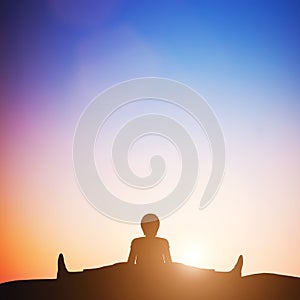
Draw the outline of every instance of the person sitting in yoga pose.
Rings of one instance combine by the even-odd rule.
[[[137,238],[132,241],[130,253],[128,259],[128,263],[132,264],[152,266],[171,263],[172,262],[170,253],[169,248],[169,244],[167,240],[162,238],[156,237],[157,232],[159,228],[160,223],[159,219],[156,215],[152,214],[148,214],[143,217],[141,221],[141,225],[143,232],[145,236],[143,237]]]

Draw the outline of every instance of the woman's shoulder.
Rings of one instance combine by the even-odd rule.
[[[168,240],[163,238],[157,237],[156,236],[157,242],[158,242],[165,245],[169,245],[169,244]]]
[[[141,237],[133,239],[131,244],[138,244],[144,241],[145,239],[145,237]]]
[[[137,238],[133,239],[131,244],[133,245],[145,243],[149,242],[154,243],[152,242],[160,244],[169,245],[168,240],[163,238],[158,237],[152,238],[142,237]]]

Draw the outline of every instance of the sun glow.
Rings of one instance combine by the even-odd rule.
[[[199,266],[201,262],[201,251],[200,253],[199,249],[191,248],[189,250],[188,248],[184,255],[183,259],[183,263],[190,266]]]

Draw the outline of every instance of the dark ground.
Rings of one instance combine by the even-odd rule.
[[[242,277],[234,272],[218,272],[191,267],[175,263],[158,267],[141,267],[124,263],[117,264],[100,268],[71,273],[66,270],[63,261],[59,267],[58,279],[32,280],[8,282],[0,285],[0,299],[115,299],[129,300],[142,299],[182,299],[186,300],[193,299],[209,300],[220,299],[224,300],[229,299],[250,300],[254,299],[269,300],[287,300],[300,299],[300,278],[273,274],[258,274]]]

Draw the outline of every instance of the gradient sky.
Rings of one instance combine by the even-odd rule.
[[[209,172],[210,156],[203,132],[197,130],[191,120],[172,108],[160,107],[162,111],[172,113],[190,128],[200,155],[200,181],[192,197],[180,210],[161,222],[160,236],[168,237],[174,261],[190,262],[199,267],[227,270],[231,269],[240,253],[244,255],[243,275],[260,272],[272,272],[300,276],[300,156],[300,59],[300,6],[298,1],[266,1],[262,0],[226,1],[125,1],[59,0],[29,1],[1,1],[0,8],[1,37],[0,52],[0,84],[1,88],[0,125],[1,145],[0,152],[1,178],[0,203],[0,282],[28,278],[54,278],[56,274],[56,261],[59,253],[64,252],[68,269],[75,271],[126,260],[131,240],[142,233],[138,226],[116,222],[101,215],[86,201],[79,189],[73,172],[72,147],[74,131],[81,113],[91,99],[105,88],[124,80],[146,76],[162,76],[183,82],[203,95],[217,115],[223,129],[226,142],[227,160],[226,171],[222,186],[213,203],[201,212],[197,209]],[[178,174],[176,153],[163,142],[150,140],[137,149],[132,167],[139,175],[145,175],[146,165],[143,152],[149,143],[174,157],[166,169],[172,174]],[[108,140],[119,125],[119,121],[139,112],[139,107],[131,107],[108,125],[113,129],[104,132]],[[123,193],[107,166],[103,175],[107,183],[116,189],[116,193]],[[171,176],[160,192],[166,192],[176,180]],[[132,190],[126,196],[131,197]]]

